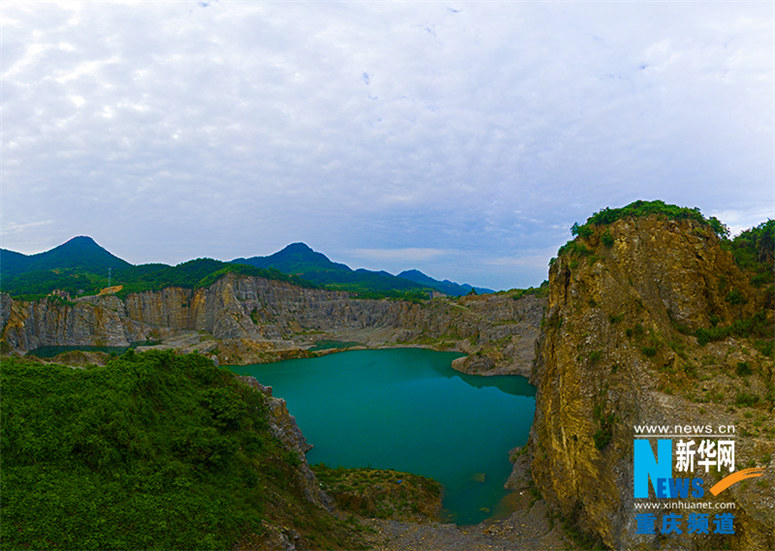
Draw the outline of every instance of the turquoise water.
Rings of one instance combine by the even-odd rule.
[[[134,342],[127,346],[120,347],[80,345],[65,345],[47,346],[39,347],[26,353],[26,355],[35,356],[41,358],[52,358],[62,353],[73,351],[95,352],[99,352],[122,354],[128,350],[133,349],[139,346],[148,346],[160,343],[158,341],[141,341]]]
[[[234,372],[255,376],[261,384],[273,386],[274,396],[284,398],[308,442],[315,446],[306,456],[310,464],[324,463],[330,466],[388,468],[432,477],[444,485],[443,503],[445,520],[461,524],[474,524],[492,516],[506,492],[502,487],[511,471],[508,450],[526,443],[534,412],[535,390],[525,378],[516,376],[484,377],[461,374],[449,366],[459,354],[418,349],[388,349],[343,352],[315,358],[284,361],[272,364],[231,367]]]

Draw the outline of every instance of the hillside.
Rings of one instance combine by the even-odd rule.
[[[295,275],[305,280],[329,289],[354,292],[364,297],[389,296],[400,298],[427,298],[431,287],[392,275],[384,271],[372,271],[364,269],[353,270],[345,264],[333,262],[321,253],[315,251],[303,243],[294,243],[269,256],[263,257],[239,258],[232,261],[234,263],[244,264],[262,268],[272,268],[282,272]]]
[[[33,255],[25,255],[2,249],[2,265],[0,265],[0,274],[5,278],[27,272],[53,270],[80,269],[84,271],[107,274],[109,268],[115,270],[131,267],[129,263],[115,256],[97,244],[92,238],[84,236],[78,236],[48,251]]]
[[[465,296],[473,291],[477,294],[487,294],[495,292],[494,290],[480,287],[473,287],[468,284],[460,284],[447,280],[440,281],[430,277],[418,270],[413,269],[401,272],[397,276],[431,288],[450,296]]]
[[[31,300],[45,296],[55,291],[73,298],[82,295],[94,295],[109,285],[120,286],[119,296],[126,296],[130,293],[162,289],[166,287],[199,288],[228,273],[236,273],[289,282],[301,287],[312,288],[318,287],[354,293],[363,298],[392,298],[416,300],[427,299],[434,290],[456,296],[469,293],[470,286],[459,287],[447,281],[439,282],[423,275],[423,282],[394,276],[385,271],[353,270],[343,264],[332,262],[324,255],[311,249],[303,243],[294,243],[267,257],[238,258],[228,263],[203,257],[173,266],[159,264],[133,265],[113,255],[88,237],[77,237],[47,252],[31,255],[26,255],[4,249],[0,250],[0,288],[16,298]]]
[[[775,430],[771,422],[775,405],[773,347],[774,327],[772,254],[773,220],[729,241],[724,227],[715,219],[705,219],[698,211],[655,202],[638,202],[621,209],[605,209],[572,230],[578,237],[562,247],[549,272],[549,299],[533,379],[538,388],[535,419],[530,440],[531,470],[536,487],[562,518],[564,525],[586,542],[597,541],[610,548],[773,549],[775,528],[773,464]],[[731,486],[722,500],[735,503],[734,535],[695,534],[637,535],[633,486],[633,442],[635,425],[706,426],[736,426],[736,467],[764,467],[769,475]],[[706,488],[723,475],[715,468],[705,476]]]
[[[3,393],[0,487],[2,494],[2,539],[4,548],[129,549],[231,549],[238,545],[256,548],[279,547],[294,540],[298,547],[357,547],[358,531],[329,512],[329,498],[322,493],[305,460],[306,444],[284,403],[248,385],[199,356],[178,356],[169,353],[126,354],[105,366],[80,369],[3,360],[1,373]]]

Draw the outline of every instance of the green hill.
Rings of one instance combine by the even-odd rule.
[[[410,280],[414,282],[431,288],[450,296],[462,296],[467,295],[473,291],[478,294],[485,294],[494,293],[495,291],[491,289],[478,287],[474,287],[468,284],[460,284],[447,280],[439,281],[415,269],[400,272],[397,277]]]
[[[231,261],[235,263],[246,264],[261,268],[273,268],[288,274],[302,274],[310,272],[348,272],[352,271],[348,266],[330,261],[324,254],[315,251],[305,244],[300,242],[291,244],[271,255],[264,257],[239,258]]]
[[[299,534],[299,544],[308,547],[353,548],[354,531],[305,496],[298,453],[286,447],[271,432],[266,398],[200,355],[176,356],[170,351],[140,354],[128,353],[105,366],[80,369],[3,358],[0,371],[3,392],[0,484],[2,521],[0,529],[4,549],[232,549],[238,545],[262,548],[273,527],[290,527]]]
[[[4,249],[0,250],[2,257],[0,272],[3,278],[28,272],[52,270],[75,269],[96,273],[103,273],[107,276],[109,268],[114,270],[131,267],[129,263],[115,256],[97,244],[92,238],[83,236],[73,238],[65,243],[45,252],[33,255],[25,255]]]
[[[160,264],[133,265],[111,254],[88,237],[77,237],[47,252],[29,256],[4,249],[0,250],[0,289],[18,298],[31,300],[44,296],[56,290],[61,290],[72,296],[95,294],[109,285],[122,286],[118,294],[124,296],[129,293],[160,289],[171,286],[193,288],[209,285],[227,273],[237,273],[284,281],[303,287],[315,287],[311,283],[271,268],[267,269],[231,263],[205,258],[192,260],[175,266]]]
[[[0,248],[0,290],[20,299],[34,300],[59,289],[72,297],[95,294],[109,285],[123,287],[117,294],[124,296],[129,293],[160,289],[171,286],[195,288],[207,285],[229,272],[284,281],[300,286],[351,292],[362,298],[394,298],[416,300],[427,299],[433,290],[457,297],[471,292],[472,286],[436,280],[416,270],[405,271],[397,277],[387,272],[362,269],[353,270],[345,264],[333,262],[323,254],[315,251],[303,243],[294,243],[271,255],[263,257],[240,258],[227,262],[206,258],[196,259],[173,266],[158,263],[139,265],[133,265],[107,251],[90,238],[81,236],[43,253],[28,255]],[[489,293],[491,289],[473,288],[478,293]]]
[[[329,289],[355,292],[362,296],[409,298],[427,298],[432,288],[385,272],[362,269],[353,270],[345,264],[333,262],[321,253],[315,251],[303,243],[294,243],[271,255],[264,257],[238,258],[231,262],[263,268],[273,268],[285,273],[297,275],[305,280]]]

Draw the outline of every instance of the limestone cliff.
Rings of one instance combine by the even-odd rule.
[[[537,337],[545,300],[530,294],[524,297],[506,293],[458,298],[440,298],[418,303],[408,301],[357,299],[347,293],[297,287],[284,282],[230,274],[204,289],[171,288],[128,295],[123,301],[112,295],[83,297],[72,303],[51,297],[34,302],[20,302],[0,293],[0,318],[4,350],[22,353],[46,345],[82,345],[125,346],[136,341],[165,340],[166,346],[209,353],[226,363],[251,363],[293,356],[323,337],[352,341],[368,346],[417,344],[478,354],[473,362],[459,363],[455,366],[469,372],[484,371],[490,374],[509,372],[528,374],[533,358],[533,343]]]
[[[710,227],[695,220],[668,221],[652,215],[640,218],[624,218],[590,232],[569,244],[549,268],[549,302],[532,380],[537,386],[535,419],[530,438],[531,467],[534,481],[544,497],[578,528],[597,537],[611,548],[718,548],[731,544],[734,549],[775,549],[775,517],[773,413],[773,361],[764,341],[772,336],[773,311],[769,294],[752,285],[750,275],[741,271]],[[737,429],[737,467],[763,466],[769,473],[760,479],[737,484],[725,493],[725,500],[736,502],[735,536],[636,536],[633,491],[633,425],[734,424]],[[714,334],[720,338],[706,343],[702,335]]]
[[[0,293],[0,324],[4,351],[25,352],[42,346],[67,345],[126,346],[131,342],[147,340],[153,328],[126,317],[122,302],[115,297],[94,297],[94,303],[85,300],[74,303],[67,302],[55,297],[50,297],[34,302],[15,301],[6,294]]]

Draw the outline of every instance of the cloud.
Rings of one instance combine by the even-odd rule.
[[[730,231],[731,236],[739,235],[743,231],[758,225],[762,222],[775,217],[772,206],[775,202],[775,200],[770,202],[770,206],[760,205],[759,207],[744,211],[736,210],[724,210],[712,211],[707,214],[710,216],[714,216],[726,224]],[[775,195],[774,191],[771,195]]]
[[[3,218],[22,222],[34,214],[54,225],[26,229],[40,243],[86,233],[125,252],[134,261],[179,261],[203,255],[225,258],[273,252],[291,241],[315,241],[323,252],[369,250],[461,251],[461,256],[423,258],[444,276],[496,287],[526,276],[484,263],[474,267],[473,258],[530,258],[534,250],[555,250],[568,238],[567,227],[606,206],[621,206],[636,199],[655,198],[712,212],[740,212],[740,223],[757,222],[763,197],[772,198],[773,88],[773,24],[769,5],[754,3],[471,3],[449,8],[437,3],[290,3],[204,2],[192,2],[52,3],[43,11],[36,3],[7,1],[3,6],[2,128]],[[7,237],[7,244],[21,243],[19,231]]]
[[[557,249],[550,249],[539,253],[529,254],[525,254],[515,257],[497,257],[489,258],[484,261],[486,265],[501,267],[534,268],[546,269],[548,266],[548,259],[557,255]]]
[[[36,227],[48,225],[52,223],[52,220],[47,220],[43,221],[39,221],[24,223],[22,224],[11,221],[4,221],[2,225],[3,234],[9,234],[20,233]]]

